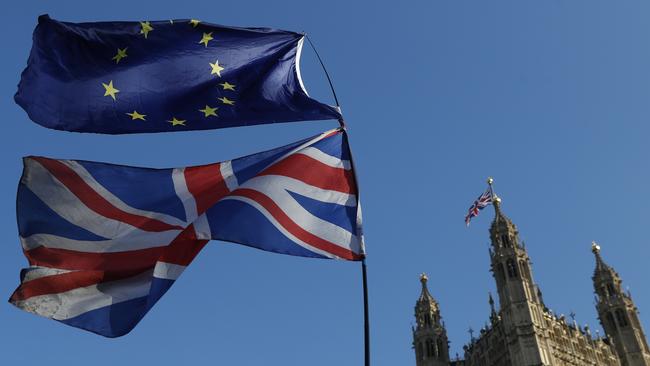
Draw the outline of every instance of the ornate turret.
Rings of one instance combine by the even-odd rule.
[[[449,358],[448,341],[445,327],[442,321],[438,304],[428,290],[427,285],[428,278],[425,274],[421,274],[420,279],[422,286],[421,293],[415,305],[415,310],[416,326],[412,328],[413,336],[413,344],[416,355],[416,366],[436,366],[449,365]]]
[[[494,193],[493,198],[493,204],[495,211],[495,216],[490,229],[491,247],[490,253],[491,259],[491,269],[495,278],[499,297],[499,302],[502,310],[512,305],[527,301],[537,304],[541,304],[538,289],[533,280],[532,271],[530,267],[530,260],[525,249],[521,243],[517,227],[501,210],[501,199]],[[490,178],[487,183],[493,184]]]
[[[542,356],[541,349],[549,349],[545,335],[540,331],[541,319],[545,308],[540,299],[538,288],[534,281],[527,252],[520,240],[517,227],[503,212],[501,207],[502,201],[494,192],[492,200],[495,212],[495,216],[490,228],[491,250],[490,248],[491,270],[495,279],[499,298],[500,310],[490,318],[499,316],[507,333],[513,336],[506,341],[512,345],[511,349],[520,351],[515,351],[510,355],[511,359],[516,360],[518,365],[541,365],[548,357]],[[489,179],[488,184],[492,187],[493,180]],[[529,347],[534,343],[536,347]]]
[[[614,346],[623,366],[650,366],[650,350],[647,343],[646,338],[638,318],[638,311],[629,293],[625,293],[622,288],[622,281],[616,271],[605,263],[600,254],[601,247],[596,243],[592,242],[592,251],[595,256],[596,264],[593,279],[597,302],[596,306],[601,324],[611,342]]]

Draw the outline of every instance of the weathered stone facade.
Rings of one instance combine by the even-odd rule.
[[[492,247],[490,251],[491,271],[495,279],[499,298],[498,311],[490,294],[489,301],[491,308],[490,322],[464,346],[464,359],[450,360],[446,331],[438,304],[428,291],[426,274],[421,276],[422,292],[415,306],[416,325],[413,329],[413,342],[417,366],[438,366],[445,365],[468,366],[536,366],[546,365],[569,366],[586,365],[609,366],[650,366],[650,350],[638,317],[638,312],[629,293],[622,292],[621,280],[617,273],[602,260],[599,247],[594,243],[592,249],[596,259],[596,267],[593,277],[599,318],[605,332],[605,337],[593,336],[589,327],[579,327],[575,320],[569,321],[563,316],[558,317],[549,310],[544,303],[541,292],[534,280],[527,251],[520,240],[516,226],[501,212],[500,199],[495,196],[493,202],[495,210],[495,217],[490,230]]]

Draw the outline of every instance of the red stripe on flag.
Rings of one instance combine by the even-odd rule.
[[[31,266],[41,266],[45,267],[72,270],[80,270],[91,271],[95,270],[104,271],[142,271],[153,268],[160,255],[164,251],[165,247],[157,247],[130,251],[101,253],[82,252],[56,248],[38,247],[37,248],[25,251],[23,251]]]
[[[77,271],[38,278],[21,284],[12,295],[9,301],[12,302],[24,300],[36,296],[59,293],[93,285],[103,282],[118,280],[138,275],[141,271],[103,272],[105,271]]]
[[[89,271],[132,272],[141,272],[153,268],[158,261],[187,266],[209,240],[197,240],[193,226],[189,226],[169,244],[165,246],[127,251],[98,253],[77,251],[57,248],[49,248],[41,246],[33,249],[24,251],[24,254],[28,260],[30,265],[69,270]]]
[[[349,260],[361,260],[363,256],[319,237],[304,229],[296,223],[288,216],[284,212],[271,198],[258,191],[250,189],[242,188],[234,191],[232,195],[237,197],[237,195],[251,199],[263,206],[278,222],[285,229],[302,241],[316,248],[334,255],[341,258]]]
[[[159,261],[169,263],[188,266],[209,240],[197,240],[193,225],[191,225],[185,230],[168,245],[160,256]]]
[[[264,170],[260,175],[278,175],[290,177],[304,182],[308,184],[319,188],[351,194],[356,194],[356,186],[354,176],[352,171],[329,166],[311,157],[301,154],[295,154],[290,156]]]
[[[187,167],[184,171],[186,182],[189,192],[193,195],[196,202],[198,215],[205,213],[207,209],[216,203],[220,199],[229,193],[229,189],[227,187],[220,170],[220,163],[194,167]]]
[[[182,230],[182,227],[168,224],[158,220],[126,212],[114,206],[91,187],[73,170],[64,164],[56,160],[39,157],[33,157],[33,159],[38,162],[44,167],[76,196],[84,204],[89,208],[102,216],[129,224],[140,229],[151,232],[160,232],[170,230]]]

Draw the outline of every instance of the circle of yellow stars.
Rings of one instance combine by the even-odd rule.
[[[117,101],[117,94],[121,91],[114,86],[112,79],[107,83],[101,82],[104,89],[104,96],[112,98],[113,101]],[[198,110],[205,118],[218,117],[217,111],[219,107],[206,104],[204,108]],[[139,34],[143,35],[144,39],[148,39],[149,34],[156,29],[148,21],[139,22],[140,28]],[[216,75],[216,77],[221,78],[225,67],[219,63],[218,59],[213,63],[209,62],[210,70],[210,75]],[[124,59],[128,57],[127,51],[128,47],[121,48],[117,47],[116,53],[111,59],[117,65]],[[215,41],[213,36],[213,32],[202,32],[202,36],[198,43],[206,48],[209,46],[211,41]],[[133,121],[137,120],[146,121],[146,114],[141,113],[134,109],[133,112],[125,113]],[[236,92],[236,85],[225,81],[218,84],[222,91],[227,91]],[[172,116],[171,119],[166,121],[173,126],[185,126],[187,120]],[[224,96],[216,99],[224,105],[229,106],[234,106],[236,101]],[[193,28],[197,28],[202,21],[196,19],[192,19],[188,22]],[[169,20],[170,24],[175,24],[173,20]]]

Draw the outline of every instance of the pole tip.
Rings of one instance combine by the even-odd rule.
[[[593,253],[595,254],[599,253],[601,248],[600,247],[595,241],[592,241],[592,243],[591,248]]]

